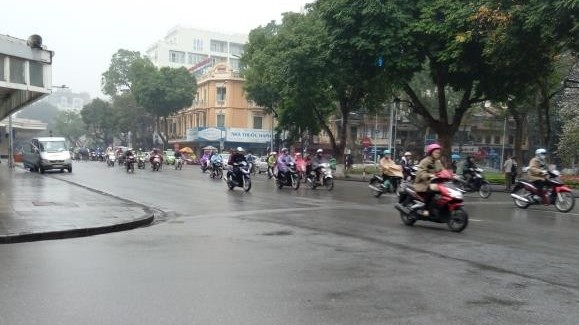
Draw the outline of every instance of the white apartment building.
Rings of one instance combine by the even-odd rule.
[[[158,41],[152,45],[147,49],[146,54],[151,61],[158,67],[166,66],[175,68],[183,66],[198,74],[202,74],[218,63],[224,62],[228,63],[232,70],[239,70],[239,58],[243,52],[244,46],[248,39],[247,34],[231,34],[209,31],[186,27],[179,25],[169,30],[164,39]]]

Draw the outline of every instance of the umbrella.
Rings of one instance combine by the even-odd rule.
[[[193,150],[189,147],[184,147],[179,150],[181,153],[192,154],[193,152]]]
[[[453,153],[451,157],[453,159],[460,159],[461,157],[459,154]]]
[[[204,150],[216,150],[218,149],[212,146],[207,146],[202,148]]]

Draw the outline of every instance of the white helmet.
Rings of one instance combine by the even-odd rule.
[[[321,148],[319,149],[317,149],[316,153],[322,153],[323,151]]]
[[[404,153],[404,156],[411,156],[412,155],[411,152],[408,151]]]
[[[288,152],[288,149],[287,148],[283,148],[282,147],[281,152],[284,153]]]
[[[542,148],[540,148],[535,151],[536,156],[541,158],[544,159],[547,152],[546,149]]]
[[[241,147],[237,147],[236,151],[240,152],[244,152],[244,149]]]

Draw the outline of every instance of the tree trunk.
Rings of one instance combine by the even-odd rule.
[[[509,107],[509,111],[510,111],[514,119],[516,128],[515,127],[514,146],[514,155],[516,158],[517,162],[521,167],[523,164],[522,145],[524,125],[525,120],[526,116],[522,113],[511,107]]]

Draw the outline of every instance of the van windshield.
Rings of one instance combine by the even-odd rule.
[[[41,142],[40,143],[40,150],[46,152],[59,152],[66,151],[65,141],[43,141]]]

